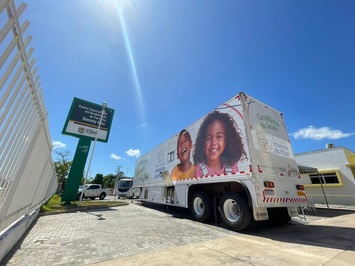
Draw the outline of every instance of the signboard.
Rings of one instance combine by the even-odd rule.
[[[103,117],[102,114],[103,106],[77,98],[75,97],[72,104],[62,132],[64,134],[86,139],[93,140],[97,137],[97,141],[106,142],[108,141],[109,134],[114,112],[114,109],[108,108],[104,108],[104,112]],[[100,120],[102,115],[102,118],[100,129],[98,130]]]

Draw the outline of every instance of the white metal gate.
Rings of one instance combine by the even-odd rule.
[[[34,67],[35,59],[31,57],[34,48],[29,48],[31,36],[23,37],[30,22],[26,21],[20,25],[19,17],[26,7],[25,2],[16,7],[13,0],[0,0],[0,262],[11,249],[36,217],[42,203],[55,193],[57,186],[57,181],[51,153],[52,145],[48,128],[47,113],[45,107],[36,67]]]

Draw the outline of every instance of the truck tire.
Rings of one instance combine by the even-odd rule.
[[[106,196],[106,192],[105,194],[104,192],[100,194],[99,198],[100,200],[104,200]]]
[[[220,203],[220,215],[223,222],[226,226],[236,231],[240,231],[248,228],[252,221],[253,220],[251,207],[249,207],[246,199],[241,194],[228,192],[224,194],[221,198]]]
[[[211,200],[207,193],[206,193],[202,191],[197,191],[192,195],[190,206],[191,212],[195,220],[202,222],[207,220],[210,218],[212,211],[212,205]]]

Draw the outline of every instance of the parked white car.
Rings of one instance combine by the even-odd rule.
[[[78,192],[77,195],[77,199],[79,200],[82,193],[82,199],[87,198],[89,198],[93,200],[97,197],[99,197],[100,200],[106,199],[105,198],[109,193],[110,195],[110,189],[104,188],[102,185],[98,184],[87,184],[83,187],[84,186],[79,186]]]

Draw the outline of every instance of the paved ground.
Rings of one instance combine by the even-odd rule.
[[[303,265],[351,265],[355,258],[355,211],[338,211],[318,210],[317,216],[307,216],[308,221],[298,220],[293,226],[272,227],[265,225],[245,233],[237,233],[212,224],[205,224],[192,221],[186,212],[166,211],[141,206],[135,203],[126,206],[116,207],[111,209],[43,216],[39,218],[25,237],[3,261],[1,265],[106,265],[252,265],[271,265],[269,264],[286,265],[294,264]]]

